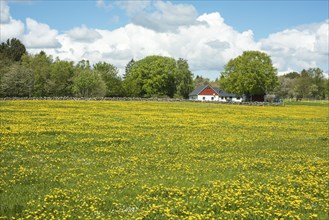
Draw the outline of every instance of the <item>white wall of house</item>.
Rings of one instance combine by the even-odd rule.
[[[243,101],[242,98],[238,99],[239,98],[232,97],[232,99],[230,99],[227,97],[222,97],[217,95],[213,96],[215,95],[200,95],[196,96],[192,96],[191,95],[190,100],[207,101],[211,101],[226,102],[230,101],[233,102],[241,102]]]
[[[213,95],[198,95],[198,99],[196,100],[205,101],[218,101],[219,99],[219,98],[216,94],[215,96]]]
[[[235,98],[232,98],[232,102],[242,102],[243,100],[240,96],[240,98],[233,97]]]

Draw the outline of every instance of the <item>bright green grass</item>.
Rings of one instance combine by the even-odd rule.
[[[131,219],[139,218],[150,219],[163,219],[206,218],[269,219],[282,218],[287,219],[329,218],[329,143],[329,107],[328,103],[320,105],[287,104],[283,107],[265,106],[260,107],[198,103],[138,102],[100,101],[1,101],[0,192],[0,218],[49,219],[74,219],[78,218]]]

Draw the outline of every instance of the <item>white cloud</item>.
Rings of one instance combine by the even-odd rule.
[[[236,31],[231,27],[225,24],[223,19],[219,13],[204,14],[194,20],[205,23],[202,25],[195,24],[193,25],[180,27],[176,32],[157,32],[147,28],[134,24],[130,24],[112,31],[96,29],[92,31],[97,32],[100,36],[97,41],[92,41],[87,43],[75,40],[68,33],[60,35],[58,38],[62,46],[60,50],[51,50],[48,52],[55,56],[58,56],[63,59],[72,59],[76,61],[83,59],[87,59],[94,63],[101,61],[109,62],[123,70],[125,66],[131,58],[138,60],[150,55],[157,55],[170,56],[177,59],[181,57],[187,59],[193,71],[216,71],[214,78],[217,77],[224,64],[231,58],[241,54],[244,50],[259,49],[259,45],[253,41],[253,36],[251,31],[247,31],[242,33]]]
[[[0,42],[6,41],[7,39],[14,38],[21,39],[24,33],[24,24],[19,20],[11,19],[9,23],[4,24],[0,24]]]
[[[10,16],[9,7],[6,2],[7,1],[0,1],[0,24],[6,24],[10,22]]]
[[[324,71],[327,71],[329,60],[328,56],[329,44],[328,42],[329,38],[329,20],[328,20],[318,24],[305,25],[291,29],[284,30],[280,32],[272,34],[267,38],[260,41],[262,46],[260,47],[271,56],[274,64],[279,70],[279,72],[287,72],[293,69],[299,71],[304,68],[317,67],[324,68]]]
[[[0,42],[6,41],[8,39],[12,38],[16,38],[20,39],[23,36],[24,32],[24,25],[20,20],[16,20],[11,17],[10,15],[10,11],[9,7],[5,1],[0,0]]]
[[[73,28],[73,29],[68,31],[67,34],[73,41],[83,42],[90,43],[95,41],[100,38],[101,38],[101,36],[97,31],[92,29],[88,29],[85,25],[83,25],[80,27]]]
[[[218,50],[216,49],[220,50],[224,50],[230,48],[230,44],[228,42],[224,42],[217,39],[218,40],[214,40],[207,42],[206,41],[206,45],[207,45],[212,48]]]
[[[145,9],[149,7],[151,5],[151,1],[149,0],[140,1],[136,0],[129,1],[123,0],[117,0],[116,3],[118,6],[126,11],[127,15],[132,16],[141,12]]]
[[[109,10],[113,8],[113,4],[109,3],[106,3],[105,0],[96,0],[96,6],[100,8],[103,8]]]
[[[60,44],[57,38],[58,34],[58,31],[50,28],[47,24],[40,23],[30,18],[26,18],[26,25],[28,32],[23,38],[23,42],[27,48],[53,48],[60,47]]]
[[[174,4],[170,2],[157,1],[153,3],[155,10],[154,12],[146,12],[145,10],[138,13],[135,13],[132,17],[132,22],[137,25],[138,25],[157,31],[161,32],[176,31],[178,27],[183,26],[187,26],[192,25],[197,23],[196,19],[197,17],[197,12],[194,6],[185,4]]]

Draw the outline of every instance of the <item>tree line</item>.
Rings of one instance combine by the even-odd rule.
[[[294,98],[298,100],[307,99],[321,99],[321,100],[329,98],[329,79],[324,77],[323,71],[319,68],[310,68],[306,70],[304,68],[300,73],[296,72],[291,72],[278,77],[278,85],[275,90],[275,94],[280,97],[293,99]]]
[[[118,68],[109,63],[103,62],[99,62],[93,65],[87,60],[82,60],[77,63],[53,58],[42,51],[36,55],[28,54],[24,45],[17,39],[9,39],[0,45],[0,97],[52,97],[67,96],[90,97],[165,97],[188,98],[189,93],[194,89],[193,84],[193,76],[187,61],[181,58],[177,60],[173,58],[160,56],[149,56],[137,61],[131,60],[126,66],[125,73],[121,78]]]
[[[235,94],[249,96],[265,94],[274,94],[279,98],[314,99],[329,99],[329,80],[325,78],[322,70],[318,68],[312,68],[299,72],[293,72],[277,77],[277,70],[273,67],[271,59],[267,54],[257,51],[246,51],[241,55],[231,60],[224,66],[224,70],[215,81],[197,75],[193,80],[193,75],[189,68],[188,61],[181,58],[177,60],[171,57],[157,56],[149,56],[137,61],[132,59],[126,66],[124,75],[120,76],[118,68],[109,63],[99,62],[93,65],[87,60],[82,60],[76,63],[53,58],[42,51],[34,55],[27,53],[25,46],[17,39],[14,38],[0,44],[0,97],[61,97],[65,96],[74,97],[155,97],[186,98],[196,87],[209,84]]]
[[[257,51],[246,51],[241,55],[231,60],[224,66],[224,70],[221,74],[219,82],[220,87],[232,93],[241,95],[245,95],[246,99],[256,95],[266,95],[270,99],[274,97],[285,99],[287,98],[299,100],[307,98],[308,99],[328,99],[329,95],[329,80],[325,78],[323,71],[319,68],[311,68],[302,70],[300,73],[296,72],[287,73],[281,76],[277,76],[277,71],[273,66],[271,59],[267,54]]]

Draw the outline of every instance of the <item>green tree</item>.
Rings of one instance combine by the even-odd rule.
[[[73,83],[74,69],[73,62],[65,61],[60,60],[57,58],[54,63],[51,64],[50,75],[49,79],[47,80],[46,85],[47,93],[51,96],[72,96],[72,87]]]
[[[11,72],[14,70],[12,69],[17,69],[16,62],[20,62],[23,55],[26,54],[26,48],[18,39],[14,38],[12,39],[8,39],[7,41],[0,44],[0,85],[4,85],[3,84],[2,82],[4,78],[6,73]],[[0,96],[4,96],[6,94],[2,94],[0,90]],[[9,75],[5,76],[8,77],[8,76]],[[1,29],[0,32],[1,34]]]
[[[312,91],[312,97],[316,99],[321,99],[325,98],[325,80],[323,72],[324,71],[319,68],[311,68],[307,70],[307,71],[310,76],[312,80],[313,86],[314,84],[314,88]]]
[[[81,69],[89,69],[90,71],[91,67],[89,60],[84,60],[84,59],[80,61],[76,64],[76,68]]]
[[[157,56],[148,56],[143,59],[138,61],[134,63],[130,76],[127,76],[125,80],[125,86],[130,96],[149,97],[162,97],[164,96],[173,97],[175,93],[175,80],[174,78],[177,70],[176,63],[175,59],[169,57]]]
[[[231,59],[225,66],[223,71],[220,76],[220,86],[225,90],[231,93],[235,93],[241,95],[245,94],[247,99],[250,99],[254,95],[258,95],[267,94],[273,91],[276,86],[278,82],[277,75],[277,70],[273,66],[271,59],[268,55],[262,52],[256,51],[244,51],[243,54],[234,59]]]
[[[99,62],[93,66],[95,71],[99,74],[106,85],[106,96],[113,97],[118,97],[123,96],[123,90],[121,77],[119,76],[119,72],[117,68],[113,65],[108,63],[103,62]]]
[[[0,44],[0,58],[3,59],[5,57],[13,61],[20,61],[23,55],[26,54],[26,49],[24,45],[18,39],[14,38],[11,39],[7,39],[7,41]]]
[[[33,93],[34,81],[34,77],[32,71],[24,67],[17,63],[16,63],[10,67],[9,71],[4,74],[2,79],[1,82],[1,95],[5,97],[31,97]]]
[[[131,75],[131,71],[133,66],[135,62],[134,59],[131,59],[128,63],[125,68],[125,73],[123,77],[123,79],[124,79],[130,76]]]
[[[4,84],[2,83],[4,78],[4,75],[8,72],[9,72],[11,67],[15,64],[15,62],[11,60],[2,54],[0,52],[0,85]],[[5,95],[1,93],[1,88],[0,90],[0,96],[5,96]]]
[[[314,89],[313,83],[312,82],[311,77],[307,71],[306,70],[302,70],[299,78],[296,79],[296,82],[294,88],[295,96],[297,100],[300,100],[304,98],[309,98],[313,95],[312,94],[311,90]]]
[[[289,73],[282,75],[286,78],[293,79],[295,79],[300,77],[300,74],[297,72],[289,72]]]
[[[193,82],[192,73],[189,69],[188,61],[181,58],[177,60],[177,71],[175,76],[176,94],[179,97],[187,98],[189,97],[189,93],[192,92],[193,88]]]
[[[320,68],[311,68],[307,70],[304,69],[302,70],[299,78],[297,78],[296,83],[294,88],[296,97],[298,99],[306,98],[317,99],[321,99],[325,98],[325,81],[324,77],[323,72]]]
[[[105,96],[106,92],[106,85],[105,83],[98,72],[91,70],[89,65],[84,65],[90,63],[86,61],[81,61],[83,62],[79,62],[75,69],[75,74],[73,84],[72,91],[76,96],[83,97],[101,97]]]
[[[296,81],[299,78],[291,78],[288,76],[284,75],[278,77],[278,84],[275,90],[275,94],[277,97],[286,98],[293,98],[294,96],[294,88]],[[299,77],[299,74],[298,75]]]
[[[205,78],[201,76],[197,75],[193,81],[194,87],[194,89],[200,86],[202,86],[210,84],[210,80],[209,78]]]
[[[33,96],[40,97],[49,96],[48,92],[47,83],[50,79],[51,73],[51,66],[53,61],[51,56],[47,56],[45,52],[41,51],[39,54],[33,55],[23,55],[22,59],[22,63],[23,67],[24,67],[31,70],[34,76],[34,92]]]
[[[326,79],[324,83],[325,87],[324,91],[325,95],[325,97],[328,101],[329,97],[329,79]]]
[[[122,86],[124,91],[124,95],[126,96],[133,97],[138,97],[140,92],[136,81],[133,76],[132,77],[131,71],[135,63],[135,62],[133,59],[129,61],[125,68],[125,73],[123,77]]]

